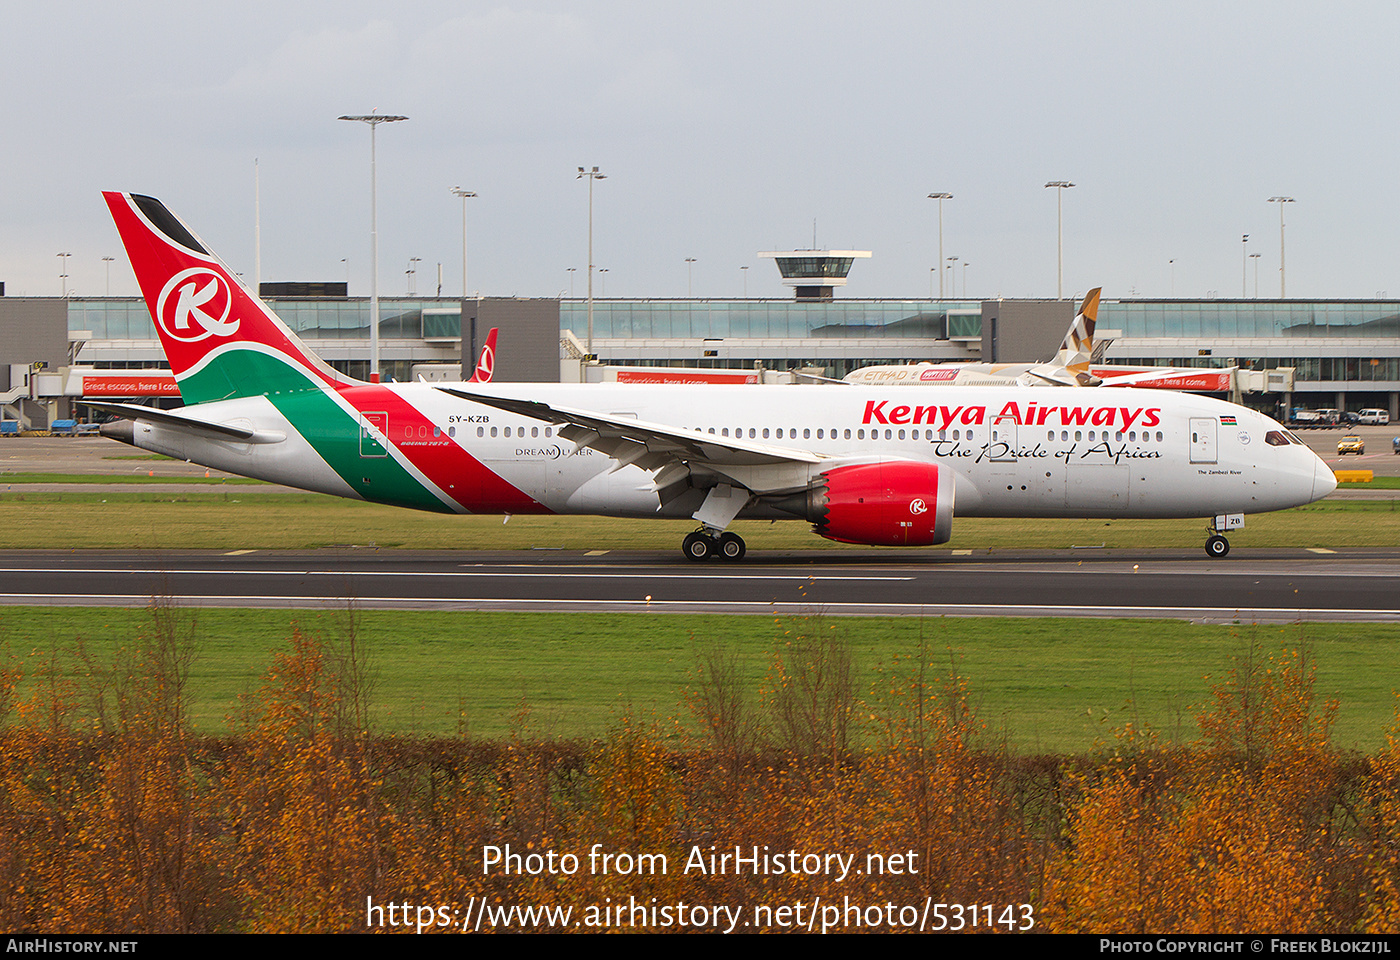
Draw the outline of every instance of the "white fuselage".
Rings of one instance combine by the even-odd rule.
[[[891,459],[933,462],[954,472],[957,516],[1012,517],[1205,517],[1277,510],[1310,502],[1335,489],[1333,474],[1317,456],[1295,440],[1278,443],[1283,427],[1260,413],[1210,398],[1155,390],[1032,390],[1020,387],[734,386],[491,383],[468,385],[474,393],[530,400],[788,450],[815,453],[817,463],[735,463],[705,471],[761,496],[802,488],[825,470],[843,463]],[[482,466],[551,512],[619,516],[690,516],[696,503],[685,499],[661,505],[652,472],[560,437],[554,424],[463,399],[422,383],[390,386],[429,423],[406,437],[392,421],[373,431],[394,456],[409,460],[405,444],[457,444]],[[330,461],[301,437],[308,425],[292,422],[265,397],[201,404],[183,411],[206,422],[247,424],[288,437],[284,442],[243,444],[195,438],[157,424],[138,423],[136,445],[236,473],[343,496],[378,497],[352,490],[345,477],[355,464]],[[419,459],[414,468],[466,512],[502,512],[501,506],[482,504],[446,476],[435,476]],[[738,516],[788,517],[756,500]]]

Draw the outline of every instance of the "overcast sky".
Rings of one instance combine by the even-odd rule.
[[[369,286],[369,128],[335,118],[375,110],[412,118],[378,130],[381,293],[406,293],[408,258],[418,257],[417,291],[432,294],[440,261],[447,295],[461,292],[461,203],[448,192],[457,184],[480,194],[468,205],[469,285],[487,296],[552,296],[582,289],[587,257],[587,186],[575,169],[596,164],[595,257],[610,296],[686,297],[691,256],[695,296],[742,296],[746,271],[750,296],[790,296],[759,251],[808,247],[818,247],[874,251],[854,267],[846,297],[926,297],[938,251],[936,190],[955,194],[945,205],[945,256],[959,256],[956,285],[974,298],[1054,296],[1056,283],[1056,196],[1046,180],[1074,180],[1064,195],[1065,293],[1102,284],[1106,297],[1241,295],[1243,233],[1265,297],[1279,289],[1279,194],[1287,196],[1287,292],[1293,297],[1400,297],[1398,4],[1033,2],[697,3],[253,2],[5,3],[0,9],[7,116],[0,154],[0,274],[9,295],[59,295],[60,251],[71,251],[69,287],[79,296],[102,295],[109,255],[113,295],[137,290],[99,191],[116,188],[159,196],[232,266],[251,278],[254,267],[254,157],[261,175],[262,280],[340,280],[361,296]]]

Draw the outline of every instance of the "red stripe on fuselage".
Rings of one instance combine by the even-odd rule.
[[[550,509],[498,475],[470,454],[453,438],[394,390],[384,385],[361,384],[342,388],[340,394],[359,412],[388,412],[388,441],[399,451],[432,483],[467,510],[474,513],[509,513],[532,514],[553,513]]]

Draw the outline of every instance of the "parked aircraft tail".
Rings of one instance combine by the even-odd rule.
[[[1068,386],[1098,386],[1102,381],[1091,372],[1091,365],[1094,360],[1095,344],[1094,334],[1101,291],[1097,286],[1087,294],[1080,307],[1055,358],[1049,362],[1032,367],[1023,378],[1033,382],[1037,380]]]
[[[492,327],[488,334],[473,374],[467,381],[473,383],[487,383],[491,382],[494,366],[494,357],[498,332],[498,328]]]
[[[1082,385],[1090,385],[1098,380],[1090,372],[1090,365],[1093,359],[1095,326],[1100,299],[1101,289],[1096,287],[1088,292],[1058,352],[1056,361]]]

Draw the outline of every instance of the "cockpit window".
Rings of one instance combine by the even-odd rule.
[[[1275,446],[1283,446],[1292,443],[1302,443],[1298,439],[1285,431],[1281,430],[1273,430],[1266,433],[1265,440],[1267,444]]]

